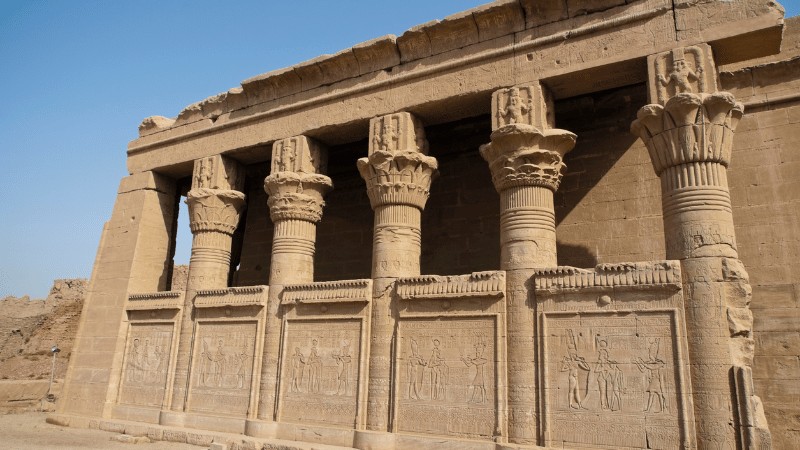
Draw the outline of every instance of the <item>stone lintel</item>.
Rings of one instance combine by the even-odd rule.
[[[394,41],[379,40],[374,45],[360,44],[351,49],[355,62],[339,73],[348,80],[358,77],[371,68],[387,71],[391,76],[377,76],[364,81],[379,83],[398,82],[418,70],[430,71],[435,66],[421,65],[401,70],[408,63],[416,64],[417,60],[434,56],[444,62],[450,62],[446,57],[434,54],[428,35],[452,27],[456,17],[471,14],[480,42],[448,51],[441,55],[453,54],[455,58],[469,48],[483,45],[500,37],[512,36],[520,25],[520,12],[524,17],[526,29],[515,33],[535,32],[536,39],[529,44],[561,34],[591,19],[588,33],[599,34],[616,27],[627,26],[653,17],[660,17],[672,14],[672,9],[659,5],[647,13],[640,11],[645,3],[638,2],[613,8],[614,15],[604,10],[569,19],[564,2],[541,2],[523,1],[518,5],[514,2],[500,2],[490,5],[485,5],[441,21],[436,21],[416,27]],[[164,121],[146,125],[146,132],[129,146],[129,156],[155,146],[159,147],[179,137],[223,128],[249,116],[257,116],[266,111],[261,104],[302,92],[310,92],[300,103],[326,101],[328,90],[312,92],[326,86],[321,75],[312,84],[302,83],[294,66],[254,77],[242,82],[242,91],[234,94],[230,91],[213,101],[191,105],[180,115],[182,119],[172,124]],[[782,13],[778,7],[766,8],[753,9],[755,17],[737,17],[737,30],[721,28],[706,41],[725,42],[727,64],[737,60],[732,50],[747,43],[736,36],[776,29],[779,37],[782,24]],[[701,22],[707,12],[693,6],[685,6],[681,12]],[[412,31],[424,39],[413,48],[427,48],[419,51],[407,49],[406,37],[413,35]],[[774,50],[757,46],[756,50],[747,52],[746,59],[765,55]],[[359,46],[374,47],[366,64],[362,64]],[[539,74],[538,78],[563,74],[564,68],[560,66],[557,74],[543,67],[536,70]],[[315,65],[322,66],[328,58],[336,62],[346,51],[315,60]],[[490,28],[493,32],[499,29],[507,30],[505,35],[499,36],[489,32],[486,23],[503,25]],[[745,11],[754,0],[742,0],[735,9]],[[279,101],[268,109],[281,109],[287,102]],[[412,53],[414,58],[401,60],[398,64],[388,65],[393,62]],[[503,54],[507,51],[501,43],[495,50]],[[162,167],[157,163],[145,164],[144,168]],[[592,67],[620,61],[602,62],[588,65]],[[142,170],[139,165],[131,164],[131,171]],[[203,127],[180,126],[196,122]],[[644,49],[637,57],[645,57],[648,53]],[[694,36],[687,43],[701,42]],[[488,59],[494,52],[483,52]],[[240,111],[235,117],[229,112]],[[570,33],[565,40],[577,35]],[[664,46],[657,46],[653,50],[658,51]],[[674,26],[674,20],[670,17],[668,21]],[[294,130],[290,132],[304,132],[308,130]],[[449,31],[457,35],[460,30]],[[383,61],[378,65],[370,61]]]

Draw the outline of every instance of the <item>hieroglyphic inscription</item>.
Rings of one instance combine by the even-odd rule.
[[[548,441],[585,445],[648,448],[680,448],[685,438],[685,419],[682,415],[683,404],[679,359],[674,341],[676,331],[675,318],[673,311],[601,313],[550,313],[545,315],[544,324],[547,334],[543,337],[546,363],[545,389],[549,435]],[[574,433],[579,428],[585,432]]]
[[[496,326],[494,317],[469,317],[440,319],[414,318],[400,321],[396,364],[397,430],[484,439],[491,438],[495,433],[497,424],[496,413]]]
[[[311,422],[349,426],[354,426],[357,412],[361,334],[361,319],[341,319],[321,321],[291,321],[287,323],[285,344],[283,355],[283,370],[281,390],[280,411],[281,420],[293,422]]]
[[[173,331],[173,324],[131,324],[127,344],[124,367],[120,388],[119,403],[146,406],[161,407],[165,390]]]
[[[248,408],[251,382],[256,328],[256,322],[233,322],[229,323],[200,323],[194,345],[194,356],[192,366],[192,376],[189,401],[189,410],[238,415],[246,414]]]

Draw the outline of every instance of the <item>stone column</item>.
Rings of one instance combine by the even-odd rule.
[[[576,135],[568,131],[552,128],[552,105],[546,91],[539,84],[498,90],[493,94],[491,143],[481,146],[480,155],[488,162],[494,185],[500,196],[501,256],[501,268],[506,271],[507,283],[508,406],[509,440],[514,443],[537,444],[537,414],[535,328],[532,294],[528,288],[534,269],[557,266],[555,222],[553,195],[560,183],[564,171],[563,156],[575,146]]]
[[[190,225],[193,236],[185,299],[181,320],[179,342],[173,388],[169,409],[173,411],[185,411],[193,346],[194,316],[193,301],[197,290],[227,288],[230,270],[232,237],[239,223],[240,214],[245,206],[245,196],[241,191],[243,187],[244,175],[238,163],[220,155],[195,160],[191,189],[187,196]]]
[[[367,430],[389,431],[392,348],[397,312],[389,289],[396,278],[420,275],[421,214],[428,198],[432,179],[438,174],[436,159],[426,155],[428,146],[421,122],[409,113],[403,112],[374,118],[370,122],[369,157],[358,159],[358,169],[366,184],[371,206],[375,212],[373,242],[372,273],[374,291],[372,308],[367,411]]]
[[[273,143],[271,173],[264,181],[264,188],[269,196],[270,217],[274,224],[274,233],[270,268],[268,309],[260,391],[258,405],[258,419],[274,421],[278,376],[278,363],[281,335],[280,298],[284,284],[312,283],[316,234],[316,224],[321,220],[324,203],[323,196],[333,187],[330,178],[321,174],[326,170],[327,152],[319,143],[305,136],[296,136]]]
[[[770,437],[766,422],[743,421],[739,410],[745,410],[750,417],[763,417],[759,400],[750,389],[736,389],[735,373],[748,374],[753,359],[752,316],[749,307],[751,292],[747,273],[738,258],[726,169],[730,162],[734,132],[744,110],[731,94],[716,91],[716,73],[710,47],[704,44],[653,55],[648,58],[651,104],[643,107],[632,125],[632,132],[641,137],[648,149],[655,171],[661,180],[663,213],[667,258],[680,260],[682,267],[691,379],[699,448],[768,448]]]

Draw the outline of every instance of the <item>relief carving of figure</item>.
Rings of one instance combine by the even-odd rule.
[[[639,357],[633,360],[634,363],[642,373],[647,373],[647,385],[648,399],[647,404],[643,411],[650,412],[655,399],[659,404],[659,409],[657,413],[664,412],[668,410],[666,398],[663,389],[663,378],[662,369],[666,366],[665,362],[658,357],[660,341],[657,337],[650,343],[649,350],[649,359],[646,361]]]
[[[600,397],[601,410],[606,410],[617,411],[621,409],[622,402],[621,393],[624,388],[624,375],[618,365],[617,361],[609,359],[608,344],[606,340],[603,340],[598,337],[597,342],[599,348],[598,353],[598,360],[593,371],[596,374]]]
[[[681,59],[676,59],[673,63],[673,69],[666,78],[661,74],[657,75],[658,80],[664,87],[668,87],[671,83],[675,85],[676,93],[690,93],[694,92],[689,82],[694,82],[699,80],[698,75],[687,66],[685,60]],[[697,67],[697,73],[702,73],[703,71],[702,67]]]
[[[588,409],[583,406],[583,402],[579,384],[579,369],[587,372],[591,370],[589,365],[583,357],[578,356],[577,351],[577,346],[573,331],[569,328],[568,355],[563,358],[560,371],[563,372],[569,372],[569,388],[568,393],[569,407],[573,409]]]
[[[342,343],[342,347],[339,353],[333,355],[337,365],[337,388],[336,395],[347,395],[349,390],[349,378],[350,366],[352,361],[352,357],[350,354],[350,344],[348,340],[344,340]]]
[[[320,393],[320,376],[322,368],[322,363],[317,350],[318,341],[314,338],[312,341],[312,347],[306,363],[309,368],[308,392],[313,393]]]
[[[431,398],[435,400],[445,400],[445,391],[447,380],[449,373],[449,368],[444,359],[441,357],[440,342],[439,338],[432,341],[434,346],[429,359],[427,365],[431,370]]]
[[[397,141],[399,140],[399,136],[395,128],[390,119],[388,119],[382,123],[382,129],[380,135],[374,136],[374,141],[378,149],[386,151],[389,151],[397,148]]]
[[[520,95],[518,88],[511,88],[509,97],[505,108],[502,113],[501,113],[506,120],[506,124],[514,124],[522,122],[524,113],[525,114],[529,111],[529,107],[524,102]]]
[[[301,392],[301,387],[303,376],[303,372],[305,367],[306,361],[304,356],[300,351],[299,347],[295,347],[295,352],[292,356],[292,368],[291,377],[290,392]]]
[[[211,188],[212,168],[212,160],[205,158],[200,160],[198,174],[196,182],[198,188]]]
[[[245,343],[241,353],[238,353],[231,356],[233,360],[237,378],[237,388],[241,389],[245,388],[245,383],[247,375],[247,365],[246,363],[248,359],[247,348],[247,343]]]
[[[129,351],[128,360],[128,378],[130,382],[138,383],[143,381],[144,370],[141,357],[140,342],[138,338],[133,340],[132,345]]]
[[[203,339],[203,351],[200,353],[203,358],[203,363],[201,369],[200,384],[205,386],[220,387],[223,381],[223,368],[226,356],[224,352],[224,339],[219,339],[216,351],[212,353],[208,348],[207,342]]]
[[[294,164],[295,160],[295,156],[294,145],[293,141],[289,140],[284,141],[281,151],[278,163],[278,171],[293,171],[295,166]]]
[[[424,368],[426,364],[425,360],[419,355],[418,344],[412,337],[411,342],[411,349],[412,353],[409,357],[408,367],[409,389],[409,398],[417,400],[421,398],[420,393]]]
[[[471,365],[475,366],[476,372],[474,377],[470,385],[471,394],[467,400],[468,403],[485,403],[486,399],[485,379],[484,370],[488,361],[483,355],[486,344],[482,341],[475,344],[475,357],[471,358],[467,356],[462,356],[461,359],[468,368]]]

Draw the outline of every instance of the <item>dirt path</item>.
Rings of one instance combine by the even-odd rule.
[[[111,437],[118,434],[105,431],[62,427],[45,423],[46,413],[24,413],[16,414],[0,415],[0,448],[11,450],[69,450],[74,449],[131,450],[200,450],[204,448],[187,444],[160,442],[141,444],[135,444],[112,441]]]

